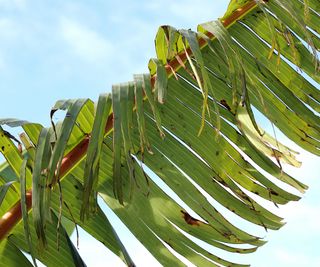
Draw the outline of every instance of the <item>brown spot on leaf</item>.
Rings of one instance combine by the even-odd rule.
[[[228,184],[223,180],[218,181],[223,185],[223,186],[228,187]]]
[[[224,106],[228,111],[231,111],[231,109],[226,100],[225,99],[221,99],[223,100],[220,100],[220,104]]]
[[[183,214],[183,217],[186,223],[193,226],[200,226],[200,225],[202,222],[194,218],[186,212],[182,210],[181,209],[181,213]]]
[[[273,190],[271,189],[269,190],[272,195],[279,196],[279,194]]]

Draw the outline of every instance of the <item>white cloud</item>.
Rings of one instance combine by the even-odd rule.
[[[277,251],[276,250],[275,255],[276,261],[279,266],[320,266],[320,259],[319,255],[314,255],[314,257],[310,257],[296,251],[292,252],[285,249],[281,249]]]
[[[113,54],[113,48],[112,44],[101,36],[96,32],[83,25],[76,21],[66,18],[61,18],[60,29],[62,36],[64,40],[70,47],[75,54],[85,60],[94,63],[98,63],[105,60]]]
[[[281,207],[281,214],[289,224],[285,227],[295,228],[308,229],[309,232],[320,233],[320,223],[319,225],[320,217],[320,211],[319,206],[311,206],[310,204],[306,204],[302,199],[299,203],[290,203],[283,207]]]

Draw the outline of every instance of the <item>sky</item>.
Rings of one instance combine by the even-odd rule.
[[[228,0],[200,0],[196,1],[188,0],[149,0],[131,1],[127,0],[117,1],[102,0],[84,1],[59,0],[51,1],[29,0],[0,0],[0,118],[13,117],[49,125],[49,113],[56,100],[71,98],[90,98],[96,101],[100,93],[110,92],[112,84],[132,80],[132,74],[147,72],[147,64],[150,57],[155,57],[154,39],[158,26],[168,24],[177,28],[196,29],[197,24],[211,20],[223,15]],[[244,257],[237,255],[233,258],[246,263],[251,263],[253,267],[284,266],[296,267],[313,266],[320,266],[320,256],[317,249],[320,236],[320,191],[319,158],[297,148],[301,152],[300,157],[304,164],[299,170],[287,168],[289,172],[311,187],[299,202],[287,205],[276,212],[285,218],[287,224],[280,231],[264,233],[269,242],[255,253]],[[124,266],[116,257],[82,231],[80,238],[80,252],[89,267],[105,266],[106,261],[109,266]],[[123,227],[119,226],[118,233],[129,245],[129,252],[135,255],[137,266],[157,266],[150,255],[135,241]],[[112,216],[111,221],[120,225],[116,217]]]

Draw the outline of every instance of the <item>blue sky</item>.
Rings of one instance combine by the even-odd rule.
[[[26,0],[0,0],[0,91],[1,95],[0,118],[14,117],[42,123],[49,126],[49,110],[57,99],[89,97],[95,101],[100,93],[110,91],[112,84],[132,80],[132,74],[146,72],[148,59],[155,56],[153,39],[159,25],[167,24],[180,28],[195,28],[198,23],[214,19],[222,15],[228,4],[228,0],[200,0],[196,1],[186,0],[171,1],[167,0],[113,1],[104,0],[84,1],[58,0],[54,1]],[[287,205],[277,212],[286,218],[287,225],[277,232],[262,233],[270,242],[254,254],[243,257],[236,255],[232,259],[239,259],[243,262],[250,262],[255,267],[282,266],[298,267],[305,266],[320,266],[320,256],[316,248],[320,237],[320,199],[319,158],[301,150],[300,158],[304,163],[300,170],[287,169],[294,175],[310,186],[310,190],[305,194],[300,202]],[[80,239],[80,251],[89,266],[104,266],[107,261],[112,266],[125,266],[100,245],[90,240],[83,232]],[[152,259],[134,240],[130,239],[123,228],[119,228],[121,234],[129,245],[129,250],[137,256],[137,266],[156,266]]]

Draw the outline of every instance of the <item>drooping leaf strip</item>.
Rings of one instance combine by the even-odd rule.
[[[167,73],[165,68],[163,64],[160,60],[156,59],[151,59],[148,65],[150,72],[151,75],[155,75],[156,79],[154,87],[154,93],[155,97],[159,103],[163,104],[165,102],[167,91]]]
[[[141,74],[143,75],[135,75],[136,80],[137,79],[140,79],[142,82],[142,87],[147,97],[149,103],[152,109],[154,118],[155,118],[156,123],[161,137],[164,137],[164,134],[161,125],[161,118],[158,107],[156,100],[155,102],[153,97],[152,92],[151,80],[150,75],[146,74]]]
[[[53,187],[57,184],[60,178],[60,170],[63,157],[69,140],[73,129],[77,122],[78,116],[82,113],[80,113],[87,103],[91,102],[87,99],[78,99],[74,101],[64,101],[65,104],[59,105],[53,109],[55,110],[58,108],[67,109],[67,112],[60,129],[59,130],[59,136],[57,133],[55,128],[53,127],[55,134],[58,138],[53,144],[52,154],[49,159],[48,167],[46,173],[47,176],[46,181],[46,191],[44,199],[44,212],[46,213],[45,218],[50,217],[50,207],[51,191]],[[52,111],[51,114],[52,117]]]
[[[69,140],[73,127],[75,126],[78,115],[83,107],[90,100],[86,99],[76,99],[70,106],[68,103],[68,110],[64,120],[61,127],[59,137],[56,142],[53,149],[52,155],[49,162],[48,173],[48,182],[46,186],[51,187],[55,186],[59,178],[59,174],[62,160],[68,140]]]
[[[145,119],[144,115],[143,90],[143,79],[139,78],[139,76],[134,76],[135,80],[134,85],[135,100],[136,106],[137,119],[138,127],[140,138],[140,150],[142,155],[144,154],[145,146],[149,152],[150,150],[150,145],[147,136],[145,132]]]
[[[121,98],[120,85],[114,85],[112,88],[112,99],[113,121],[113,176],[113,189],[115,197],[118,199],[120,204],[124,205],[123,198],[123,188],[121,170],[121,151],[122,147],[121,140],[122,142],[121,121],[121,107],[120,100]]]
[[[36,232],[41,244],[43,247],[46,245],[45,230],[45,226],[49,217],[49,210],[50,204],[47,195],[50,189],[46,187],[46,177],[48,169],[48,166],[51,154],[52,153],[50,141],[52,135],[52,131],[47,128],[43,128],[40,133],[39,140],[38,138],[37,148],[35,156],[33,173],[32,180],[32,200],[33,220]]]
[[[26,171],[28,159],[28,155],[23,161],[21,166],[20,179],[20,184],[21,190],[20,188],[21,196],[21,206],[22,216],[24,228],[25,235],[32,260],[35,267],[37,267],[34,250],[31,240],[31,237],[29,223],[29,219],[26,200],[27,202],[26,195]]]
[[[131,128],[129,124],[130,119],[132,125],[132,99],[128,99],[134,96],[130,92],[133,88],[127,83],[120,85],[120,104],[121,114],[123,114],[121,121],[121,130],[123,142],[124,153],[126,160],[127,165],[130,179],[129,178],[130,188],[130,200],[132,197],[134,187],[135,173],[132,154],[134,153],[133,149],[131,133]],[[129,108],[131,108],[131,112],[128,111]]]
[[[93,129],[91,135],[88,148],[84,172],[84,188],[82,205],[80,216],[83,221],[85,217],[89,217],[89,213],[94,213],[97,209],[97,185],[98,181],[99,165],[101,153],[101,149],[104,136],[105,132],[105,126],[111,110],[111,101],[110,94],[101,94],[99,97],[98,103],[96,108],[95,117],[93,125]]]
[[[213,90],[213,86],[209,78],[208,73],[204,65],[204,63],[200,48],[198,42],[197,34],[189,30],[188,31],[184,30],[180,30],[182,37],[187,41],[189,45],[196,62],[199,67],[201,72],[201,76],[199,76],[194,66],[192,68],[196,77],[199,86],[202,92],[204,100],[203,99],[202,116],[202,120],[200,129],[199,134],[201,133],[205,123],[205,116],[206,110],[210,114],[208,103],[208,98],[209,92],[214,99],[215,95]],[[216,101],[213,101],[216,113],[218,114],[216,122],[216,127],[218,133],[220,130],[220,123],[219,110]],[[188,58],[191,66],[193,65],[191,60]]]
[[[173,27],[168,25],[162,25],[164,26],[160,26],[157,32],[155,40],[155,45],[157,57],[164,65],[171,62],[170,61],[177,55],[177,48],[176,44],[178,40],[179,36],[179,34],[177,30]]]

